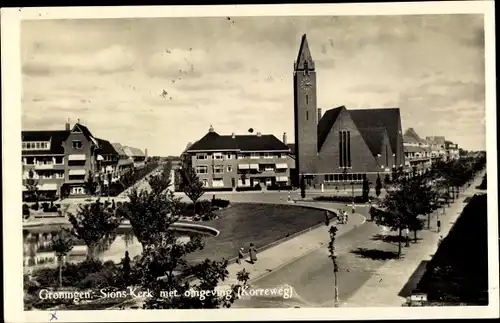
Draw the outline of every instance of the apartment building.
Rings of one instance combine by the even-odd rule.
[[[263,189],[271,185],[290,185],[290,168],[294,168],[294,160],[290,157],[290,148],[273,135],[263,135],[259,132],[251,135],[220,135],[211,127],[206,135],[186,149],[182,155],[184,166],[193,167],[206,188],[219,188],[234,189],[238,187],[249,187],[259,184]]]
[[[32,170],[33,177],[38,183],[38,192],[46,197],[65,196],[83,196],[87,194],[85,184],[90,173],[98,179],[106,180],[105,174],[110,174],[113,179],[118,177],[116,165],[120,162],[120,155],[108,141],[95,137],[87,127],[78,122],[72,127],[68,121],[63,130],[22,131],[23,192],[27,192],[26,182]]]
[[[423,171],[431,167],[432,163],[441,160],[445,160],[451,158],[458,158],[459,153],[457,145],[445,140],[445,137],[439,136],[429,136],[424,139],[419,136],[413,128],[409,128],[404,135],[404,147],[406,159],[406,166],[411,169],[415,169],[418,171]]]
[[[448,159],[457,159],[460,157],[460,153],[458,145],[450,141],[445,141],[445,147]]]

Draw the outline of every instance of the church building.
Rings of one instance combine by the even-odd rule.
[[[321,109],[317,107],[317,83],[315,62],[312,58],[306,36],[303,34],[297,59],[294,64],[294,122],[295,144],[291,145],[295,158],[295,184],[299,182],[300,176],[304,177],[308,186],[324,184],[326,186],[336,186],[348,183],[361,183],[366,176],[374,184],[378,173],[383,181],[386,174],[391,174],[393,167],[401,167],[405,166],[402,128],[399,108],[368,109],[347,110],[345,106],[329,109],[322,116]]]

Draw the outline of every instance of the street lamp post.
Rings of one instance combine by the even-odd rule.
[[[354,181],[351,182],[352,190],[352,213],[355,213],[355,208],[354,193]]]

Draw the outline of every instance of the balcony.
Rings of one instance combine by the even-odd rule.
[[[35,165],[35,169],[38,170],[49,170],[54,169],[55,164],[51,163],[47,164],[38,163],[36,164]]]

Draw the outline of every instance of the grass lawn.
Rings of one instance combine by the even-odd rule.
[[[221,233],[216,237],[211,237],[206,239],[205,248],[190,255],[187,260],[196,262],[201,261],[207,258],[214,260],[229,259],[237,256],[239,247],[243,247],[247,253],[250,242],[254,244],[257,249],[287,236],[311,227],[325,221],[325,211],[298,206],[285,205],[257,204],[233,203],[230,208],[219,211],[220,219],[200,223],[216,228]]]

